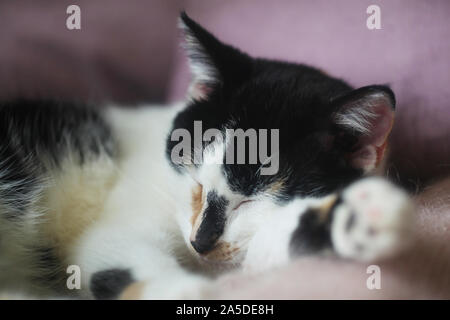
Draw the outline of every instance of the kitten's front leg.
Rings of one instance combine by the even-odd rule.
[[[96,299],[146,300],[157,300],[164,299],[176,300],[181,299],[185,300],[210,298],[211,293],[212,281],[204,277],[192,274],[185,271],[178,267],[166,269],[161,268],[158,273],[150,272],[146,275],[138,275],[133,272],[133,264],[129,263],[128,269],[107,269],[98,271],[92,275],[90,287]],[[156,261],[150,262],[155,266]]]
[[[319,251],[329,247],[340,256],[362,261],[371,261],[387,257],[397,252],[403,248],[410,242],[412,233],[412,224],[414,209],[412,201],[404,191],[382,178],[371,177],[359,180],[345,189],[338,195],[327,199],[319,206],[311,208],[300,217],[300,222],[292,237],[290,245],[291,251],[297,254]]]
[[[81,271],[81,287],[80,296],[86,298],[103,299],[197,299],[206,298],[210,295],[208,291],[211,281],[207,278],[185,270],[178,262],[170,244],[174,237],[166,236],[162,233],[153,237],[151,232],[146,231],[145,225],[141,231],[139,223],[131,224],[119,223],[100,224],[85,234],[79,242],[70,259]]]
[[[321,199],[298,199],[288,205],[272,216],[255,235],[251,241],[243,264],[245,269],[252,272],[256,272],[286,264],[293,258],[306,255],[335,254],[342,257],[363,261],[371,261],[385,257],[398,251],[410,241],[412,233],[412,224],[414,209],[411,200],[406,193],[386,180],[381,178],[370,177],[359,180],[340,192]]]
[[[213,281],[187,273],[180,277],[176,281],[176,277],[167,281],[160,281],[161,279],[157,281],[153,278],[147,280],[137,281],[126,287],[118,297],[119,300],[163,300],[167,299],[172,300],[189,300],[210,299],[213,294]]]
[[[164,280],[161,278],[150,277],[146,280],[137,281],[133,282],[123,290],[117,298],[121,300],[159,300],[163,299],[176,300],[189,300],[208,299],[212,297],[213,291],[213,284],[212,280],[191,274],[186,273],[178,275],[176,271],[171,277]]]

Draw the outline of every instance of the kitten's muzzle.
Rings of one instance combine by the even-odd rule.
[[[190,242],[195,251],[200,254],[206,254],[214,249],[219,238],[223,233],[225,224],[225,220],[219,214],[214,213],[207,210],[197,219],[202,219],[197,230],[193,230],[191,237]]]
[[[190,242],[195,251],[202,255],[206,254],[214,249],[220,236],[223,234],[225,226],[225,217],[228,201],[224,198],[218,195],[214,190],[208,193],[205,209],[197,217],[192,230]]]

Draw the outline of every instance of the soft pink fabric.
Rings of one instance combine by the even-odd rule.
[[[332,75],[345,79],[355,86],[360,86],[377,83],[389,83],[397,95],[398,106],[393,134],[392,154],[395,161],[389,172],[395,176],[398,172],[404,175],[404,179],[421,177],[438,176],[450,171],[450,57],[450,2],[446,0],[427,1],[417,0],[398,0],[394,1],[380,0],[315,1],[261,0],[230,1],[214,0],[186,0],[184,6],[189,14],[221,39],[253,55],[305,63],[317,66]],[[174,72],[171,99],[176,100],[183,96],[189,77],[183,53],[179,50],[178,64]],[[369,30],[366,26],[366,8],[373,3],[381,7],[381,30]]]
[[[160,100],[164,99],[173,59],[173,50],[176,45],[178,1],[154,0],[114,0],[102,1],[80,0],[76,1],[60,0],[49,0],[29,1],[16,0],[0,2],[0,98],[20,96],[62,97],[100,100],[109,99],[127,102],[137,100]],[[70,30],[66,29],[67,7],[71,4],[77,4],[81,9],[81,30]]]

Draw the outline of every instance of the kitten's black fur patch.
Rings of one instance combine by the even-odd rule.
[[[90,289],[96,299],[105,300],[109,300],[117,298],[122,292],[126,287],[134,281],[132,276],[130,270],[126,269],[110,269],[108,270],[100,271],[93,274],[91,278],[90,285]]]
[[[78,153],[82,162],[90,153],[97,154],[103,151],[111,155],[114,153],[114,144],[110,129],[102,117],[99,108],[80,103],[39,100],[17,100],[9,102],[1,102],[0,107],[0,139],[2,148],[14,148],[12,155],[24,158],[28,155],[37,156],[39,152],[48,155],[57,165],[69,146]]]
[[[45,171],[54,167],[58,167],[66,155],[69,149],[76,159],[81,164],[102,152],[112,157],[115,152],[115,144],[110,129],[102,117],[98,109],[83,104],[40,100],[35,101],[25,100],[10,101],[0,103],[0,201],[7,209],[5,216],[12,218],[20,217],[29,205],[31,201],[35,200],[35,195],[44,184]]]
[[[61,262],[56,253],[56,250],[52,247],[48,246],[34,247],[28,247],[30,254],[34,256],[34,262],[37,272],[38,273],[29,280],[36,284],[41,288],[45,288],[54,292],[58,292],[60,294],[67,294],[66,279],[67,281],[67,273],[63,270]]]
[[[195,241],[191,241],[192,246],[198,253],[203,254],[213,249],[218,238],[222,235],[225,225],[225,217],[224,217],[228,204],[228,200],[218,195],[216,191],[209,191],[207,197],[207,206],[203,214],[203,219],[196,234]]]
[[[300,216],[299,224],[293,233],[290,241],[289,248],[291,255],[301,255],[305,254],[316,253],[324,249],[333,247],[332,246],[330,230],[332,219],[332,214],[328,213],[326,221],[320,221],[320,216],[316,209],[310,208]]]
[[[348,220],[347,221],[345,229],[347,233],[348,232],[352,229],[355,224],[356,216],[355,212],[352,211]]]
[[[331,226],[333,221],[336,208],[343,203],[343,199],[340,193],[326,213],[321,213],[319,208],[310,208],[300,216],[298,224],[292,235],[289,246],[290,254],[294,256],[305,254],[313,254],[325,249],[332,248],[331,233]],[[319,217],[324,214],[326,215],[325,219]]]
[[[279,169],[277,174],[265,176],[258,174],[261,164],[225,164],[222,168],[231,189],[246,196],[251,196],[266,189],[275,182],[283,181],[283,188],[276,195],[280,201],[288,201],[297,196],[320,196],[328,194],[347,185],[362,175],[364,171],[354,167],[348,159],[348,155],[358,147],[358,140],[361,134],[348,128],[344,128],[336,124],[334,116],[343,104],[370,93],[378,92],[389,97],[393,107],[395,100],[392,91],[384,86],[370,86],[355,90],[342,80],[330,77],[317,69],[303,65],[250,57],[236,49],[222,43],[183,13],[181,18],[186,27],[188,36],[195,37],[196,41],[190,44],[190,59],[199,64],[207,64],[216,71],[215,81],[207,81],[201,85],[209,87],[206,98],[192,100],[184,110],[178,114],[173,123],[173,129],[183,128],[188,130],[194,137],[194,121],[201,120],[203,132],[211,128],[223,129],[225,127],[232,129],[280,129],[279,146]],[[166,146],[166,153],[170,161],[171,150],[179,141],[171,141],[169,136]],[[182,171],[183,165],[174,164],[175,170]]]

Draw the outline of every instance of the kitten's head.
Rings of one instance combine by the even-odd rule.
[[[395,99],[393,93],[388,87],[376,85],[353,89],[341,80],[333,78],[314,68],[302,65],[251,57],[221,42],[182,12],[180,23],[186,37],[186,45],[193,77],[189,90],[187,107],[177,115],[167,142],[167,154],[175,169],[182,174],[188,174],[197,182],[192,191],[192,212],[188,213],[191,224],[189,241],[197,253],[212,260],[230,260],[235,262],[242,258],[248,242],[268,215],[277,215],[276,208],[296,198],[322,197],[375,170],[380,164],[386,149],[386,141],[393,124]],[[239,140],[238,130],[232,135],[231,129],[240,129],[248,138]],[[181,148],[181,140],[186,144],[186,135],[190,137],[189,148]]]

